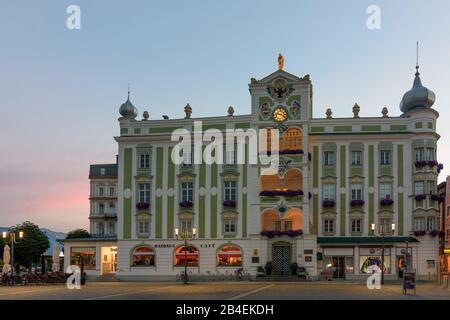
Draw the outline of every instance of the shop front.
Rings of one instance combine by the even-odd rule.
[[[328,278],[337,279],[355,280],[367,278],[371,273],[372,266],[377,266],[380,270],[384,270],[385,278],[392,280],[402,278],[408,262],[411,269],[415,268],[416,262],[413,261],[418,259],[417,243],[419,242],[414,238],[408,237],[392,237],[386,238],[384,246],[379,237],[362,237],[358,238],[344,237],[339,238],[318,238],[319,251],[323,258],[322,263],[318,265],[318,272],[323,280]]]

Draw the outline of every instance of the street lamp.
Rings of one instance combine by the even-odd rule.
[[[197,229],[196,228],[192,228],[192,238],[189,238],[189,234],[186,226],[182,231],[182,234],[181,239],[184,240],[184,249],[185,253],[184,266],[185,271],[184,272],[184,284],[188,284],[187,265],[187,256],[188,244],[188,240],[191,240],[195,238]],[[175,227],[175,234],[177,241],[179,238],[179,229]]]
[[[14,244],[17,243],[16,238],[16,233],[15,231],[9,232],[4,231],[2,232],[2,236],[5,240],[8,236],[10,237],[11,245],[11,264],[12,266],[11,271],[12,281],[12,285],[14,285],[14,273],[15,269],[14,260]],[[21,240],[24,236],[24,232],[23,231],[19,231],[18,234],[18,235]]]
[[[386,230],[385,225],[382,225],[381,227],[380,234],[382,238],[382,244],[381,271],[381,284],[384,285],[384,260],[385,246],[385,242]],[[392,233],[394,233],[396,224],[392,223],[391,225],[391,229]],[[373,222],[371,225],[372,232],[375,233],[375,225]]]

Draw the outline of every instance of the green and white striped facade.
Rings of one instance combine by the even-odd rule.
[[[407,246],[412,254],[412,264],[420,276],[425,277],[436,272],[433,262],[438,265],[438,238],[427,234],[416,238],[412,233],[421,228],[422,223],[438,226],[438,203],[427,196],[424,200],[416,201],[417,182],[424,182],[423,194],[436,193],[427,187],[437,183],[437,166],[415,167],[417,149],[423,148],[425,154],[430,153],[435,161],[437,135],[435,130],[438,113],[430,108],[414,108],[401,116],[359,117],[337,118],[312,118],[312,85],[308,75],[301,78],[279,70],[260,80],[252,79],[249,88],[251,96],[251,114],[163,120],[119,118],[120,136],[116,137],[119,151],[118,168],[117,277],[123,279],[172,279],[183,271],[183,267],[175,265],[175,249],[183,243],[175,238],[175,228],[179,228],[182,220],[192,220],[192,227],[198,228],[197,237],[189,242],[199,253],[198,266],[188,268],[191,274],[230,274],[240,267],[255,276],[258,268],[270,261],[275,265],[296,263],[306,268],[312,278],[320,277],[329,262],[339,268],[342,260],[346,280],[366,276],[361,270],[362,261],[367,257],[379,255],[381,244],[379,227],[382,223],[395,224],[395,232],[385,236],[385,255],[389,265],[387,277],[398,278],[398,264]],[[275,108],[283,108],[288,114],[283,126],[300,130],[303,154],[286,154],[280,158],[290,160],[289,168],[298,171],[303,196],[261,196],[264,185],[260,177],[262,166],[247,164],[230,165],[220,164],[200,164],[187,167],[176,165],[171,161],[171,153],[175,143],[170,141],[173,130],[184,128],[192,132],[194,121],[202,121],[204,130],[249,129],[274,128],[279,124],[271,117]],[[270,237],[261,234],[265,226],[265,213],[276,214],[283,223],[289,210],[301,213],[302,235],[295,236],[281,235]],[[219,266],[218,261],[218,250],[227,243],[241,248],[242,266]],[[155,252],[155,264],[151,266],[133,266],[132,258],[135,247],[149,246]],[[224,185],[225,181],[236,181],[236,208],[224,207]],[[192,208],[181,207],[181,184],[186,181],[193,182]],[[138,209],[139,186],[142,182],[150,184],[150,208]],[[390,185],[393,205],[380,205],[380,187]],[[334,206],[324,208],[324,185],[334,185]],[[363,206],[351,206],[353,185],[361,185]],[[225,232],[224,220],[235,219],[235,233]],[[280,85],[290,89],[278,96],[269,89]],[[149,168],[141,168],[141,154],[149,155]],[[148,221],[149,231],[143,233],[139,230],[141,221]],[[389,160],[382,164],[380,160],[382,150],[389,153]],[[360,157],[357,165],[351,164],[357,150]],[[352,229],[353,220],[360,220],[358,230]],[[325,163],[325,153],[331,155],[332,163]],[[377,226],[374,234],[371,229],[372,224]],[[247,156],[250,148],[247,144],[245,151]],[[268,223],[280,224],[267,218]]]

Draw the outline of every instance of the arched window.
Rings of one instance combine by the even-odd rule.
[[[280,140],[280,150],[302,150],[302,131],[298,128],[289,128],[283,135]]]
[[[285,173],[283,186],[285,189],[292,190],[302,190],[303,188],[303,175],[301,171],[299,169],[295,168],[291,168]]]
[[[104,204],[99,204],[99,212],[100,214],[104,214],[105,212],[105,208]]]
[[[186,248],[183,244],[183,246],[179,246],[175,251],[175,266],[185,266],[185,263],[186,265],[191,267],[195,267],[199,265],[199,253],[196,247],[189,245]]]
[[[132,266],[141,266],[146,267],[151,266],[155,266],[155,252],[153,248],[145,246],[140,246],[142,247],[138,247],[133,250],[132,259]]]
[[[279,215],[278,212],[273,209],[267,209],[269,210],[265,210],[262,214],[261,223],[261,231],[272,231],[274,230],[281,231],[281,220]]]
[[[241,248],[235,245],[224,245],[219,249],[217,258],[218,260],[218,266],[241,266],[242,264],[242,252]]]

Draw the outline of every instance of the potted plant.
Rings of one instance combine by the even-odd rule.
[[[266,274],[267,275],[271,275],[272,271],[272,262],[270,261],[268,261],[265,266]]]
[[[291,274],[293,275],[297,275],[298,268],[298,264],[295,262],[291,264]]]

